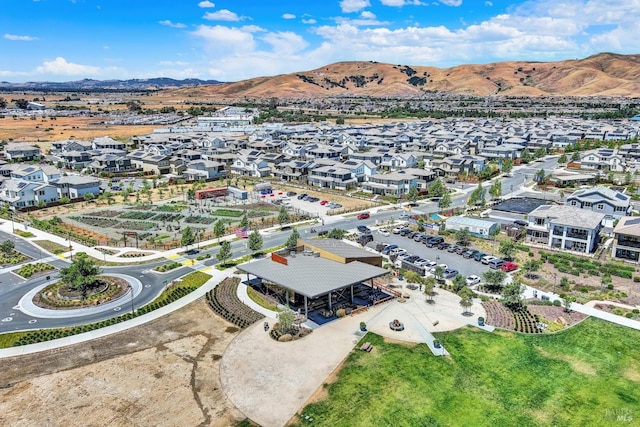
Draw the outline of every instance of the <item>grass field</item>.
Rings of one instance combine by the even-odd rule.
[[[598,320],[587,319],[579,325],[559,334],[534,336],[500,332],[492,334],[469,328],[445,334],[437,334],[451,354],[450,358],[434,357],[425,345],[405,345],[385,342],[381,336],[369,334],[364,338],[376,347],[372,353],[356,351],[350,354],[336,381],[323,387],[324,398],[307,406],[301,413],[313,418],[313,422],[302,420],[296,425],[339,426],[593,426],[625,424],[615,421],[618,414],[627,414],[633,417],[632,425],[640,420],[640,356],[637,351],[640,332]]]

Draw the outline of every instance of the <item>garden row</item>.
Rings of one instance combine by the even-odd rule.
[[[40,262],[33,264],[27,264],[23,266],[17,270],[14,271],[22,277],[26,278],[30,278],[35,274],[54,270],[56,269],[52,265],[45,263],[41,263]]]
[[[593,259],[583,258],[564,253],[549,253],[540,251],[540,255],[542,262],[549,262],[560,272],[577,276],[581,274],[586,274],[592,276],[602,276],[604,275],[617,276],[622,278],[631,279],[635,270],[635,266],[619,263],[603,262]]]
[[[157,299],[153,302],[137,310],[133,314],[129,313],[103,321],[69,328],[31,331],[27,333],[13,343],[13,346],[18,346],[37,343],[66,337],[98,329],[116,324],[150,312],[167,305],[189,294],[197,289],[208,280],[211,276],[201,272],[194,272],[184,278],[179,287],[172,288],[166,291]]]
[[[231,277],[224,280],[211,291],[206,294],[207,302],[211,309],[226,320],[236,325],[241,328],[245,328],[265,317],[263,315],[253,310],[241,302],[237,296],[237,290],[240,279],[236,277]]]
[[[496,327],[511,330],[515,330],[515,320],[512,312],[502,304],[496,300],[490,299],[481,303],[485,309],[487,315],[486,318],[486,324],[492,325]]]

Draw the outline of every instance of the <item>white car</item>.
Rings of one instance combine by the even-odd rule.
[[[433,262],[427,259],[422,259],[414,262],[414,265],[419,266],[427,267],[428,265],[432,263]],[[435,264],[434,262],[433,264]]]
[[[400,234],[401,230],[405,227],[399,226],[397,227],[395,227],[392,231],[393,234]]]
[[[399,257],[401,257],[407,254],[407,251],[401,248],[397,248],[390,251],[390,255],[396,255]]]
[[[446,264],[439,264],[430,269],[430,272],[435,273],[435,269],[438,267],[442,267],[443,271],[444,270],[448,269],[448,265]]]
[[[390,236],[390,234],[388,230],[384,229],[380,229],[379,228],[378,233],[386,237]]]
[[[493,260],[497,259],[497,257],[489,255],[485,255],[481,260],[482,264],[488,264]]]
[[[467,286],[472,286],[480,283],[481,281],[480,277],[479,277],[476,275],[469,275],[471,276],[467,276],[466,281]]]
[[[423,265],[426,268],[424,269],[430,270],[436,267],[437,263],[433,261],[428,261],[427,263]]]

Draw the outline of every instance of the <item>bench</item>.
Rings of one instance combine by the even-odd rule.
[[[361,351],[372,352],[370,351],[374,348],[373,347],[370,342],[365,342],[360,348]]]

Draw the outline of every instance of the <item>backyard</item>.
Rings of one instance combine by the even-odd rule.
[[[640,358],[636,350],[640,332],[598,320],[589,319],[561,333],[544,335],[524,335],[501,331],[490,333],[468,328],[444,334],[436,334],[450,353],[450,357],[434,357],[425,344],[409,345],[388,342],[380,336],[369,334],[356,345],[357,350],[364,341],[372,343],[375,349],[372,353],[353,350],[334,380],[321,387],[305,408],[301,410],[297,426],[310,424],[305,417],[310,417],[316,426],[369,426],[373,425],[424,426],[464,425],[483,426],[605,425],[615,421],[620,414],[638,420],[640,399]]]

